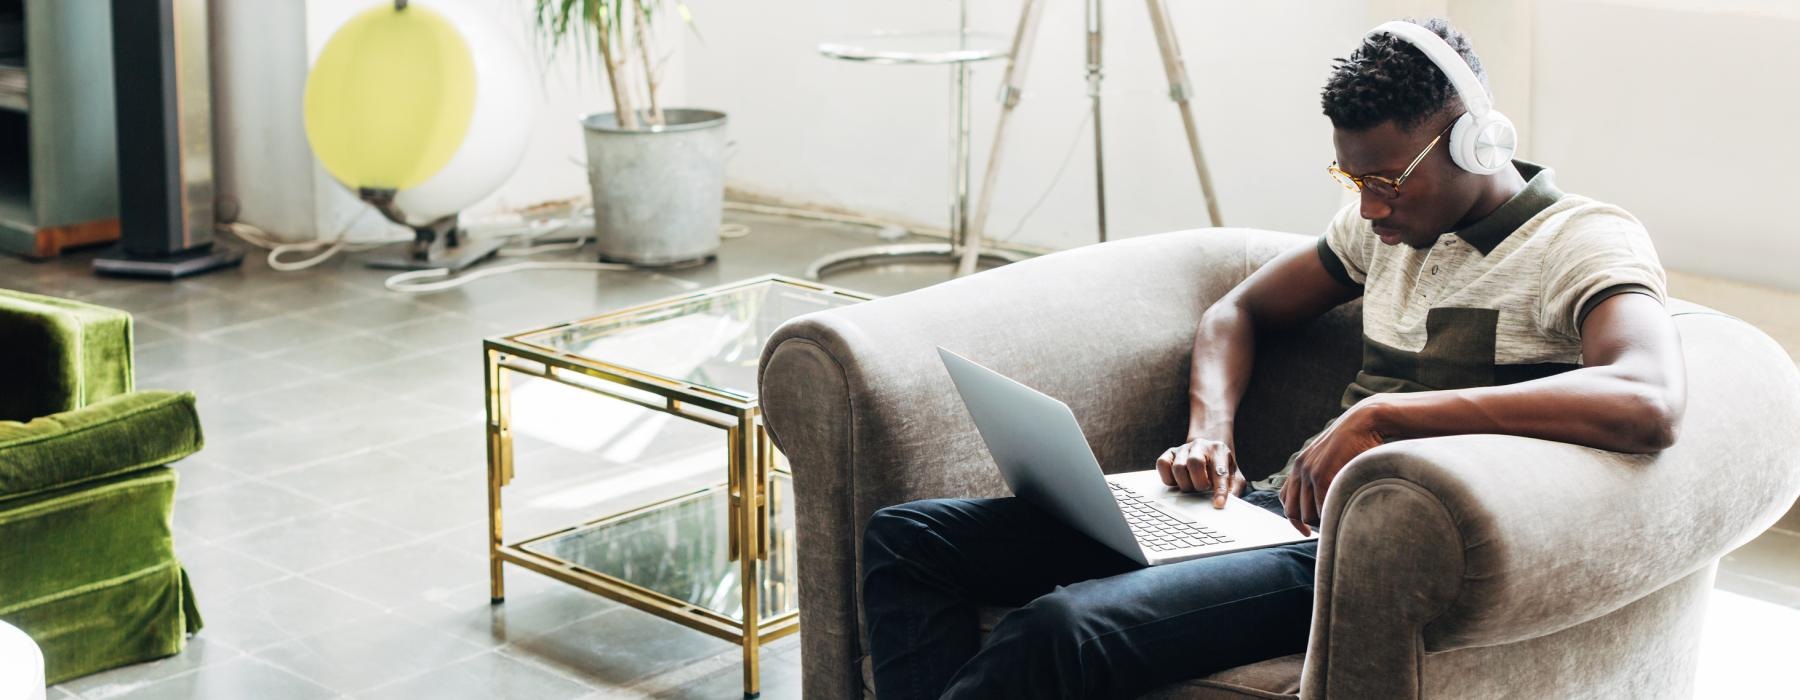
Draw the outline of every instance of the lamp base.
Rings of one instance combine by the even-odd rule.
[[[117,246],[93,261],[93,269],[98,275],[172,280],[218,269],[238,266],[243,260],[244,252],[214,245],[203,247],[162,256],[141,256],[129,254]]]
[[[464,236],[456,246],[433,246],[426,256],[416,255],[410,248],[405,252],[370,258],[364,262],[369,268],[402,270],[448,269],[453,272],[465,269],[493,255],[504,245],[504,241],[496,239],[474,239]]]
[[[475,240],[459,228],[459,215],[454,213],[421,225],[411,224],[394,203],[396,190],[364,187],[358,189],[359,197],[374,207],[389,220],[412,229],[415,236],[405,252],[398,256],[382,256],[365,261],[368,267],[379,269],[411,270],[446,269],[453,272],[462,270],[495,254],[505,243],[499,240]]]

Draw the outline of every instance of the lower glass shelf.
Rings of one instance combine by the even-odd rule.
[[[727,491],[723,485],[522,542],[516,547],[574,565],[692,605],[742,623],[743,615],[740,563],[729,559]],[[795,570],[795,534],[791,477],[776,471],[770,495],[771,535],[768,560],[760,568],[759,619],[764,622],[798,611],[798,592]]]

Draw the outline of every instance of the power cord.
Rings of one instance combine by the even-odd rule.
[[[1085,112],[1082,122],[1078,125],[1057,171],[1036,202],[1030,206],[1011,232],[997,241],[999,242],[1009,242],[1022,231],[1028,221],[1046,201],[1064,176],[1091,119],[1094,113],[1090,110]]]
[[[506,265],[484,267],[468,273],[450,277],[451,271],[446,268],[436,268],[400,273],[386,278],[383,283],[384,287],[395,292],[410,294],[428,293],[449,290],[484,278],[530,270],[630,271],[638,269],[627,264],[573,261],[561,262],[546,262],[536,261],[514,263]]]
[[[271,269],[283,272],[299,271],[319,265],[342,251],[359,252],[374,249],[400,240],[357,244],[350,243],[347,238],[347,231],[365,217],[369,210],[364,209],[346,223],[330,241],[315,241],[286,243],[275,240],[260,228],[240,222],[219,223],[216,227],[233,234],[251,245],[268,250],[267,260]],[[295,261],[282,261],[281,255],[297,251],[320,251],[324,251],[313,257]]]
[[[495,267],[484,267],[473,272],[450,277],[449,269],[439,268],[400,273],[383,280],[384,287],[391,291],[409,294],[428,293],[449,290],[484,278],[530,270],[631,271],[640,269],[628,264],[566,261],[562,262],[523,262]],[[583,236],[574,242],[566,244],[549,244],[510,250],[502,249],[499,255],[516,256],[554,251],[578,249],[584,245],[587,237]],[[720,237],[725,239],[740,238],[749,235],[750,226],[733,223],[720,226]],[[566,222],[555,229],[566,227]]]
[[[452,277],[450,269],[438,268],[399,273],[383,280],[384,288],[398,293],[419,294],[450,290],[484,278],[532,270],[594,271],[632,271],[641,269],[628,264],[575,261],[559,261],[553,262],[533,261],[486,267]],[[519,257],[550,252],[577,250],[585,246],[590,237],[586,233],[569,243],[533,244],[529,242],[565,229],[579,221],[592,222],[592,208],[587,208],[566,218],[534,221],[528,227],[542,230],[526,232],[515,239],[527,242],[522,246],[503,248],[496,253],[500,256]],[[727,223],[720,226],[719,235],[723,240],[747,237],[752,229],[747,224]]]
[[[298,271],[317,266],[341,252],[359,252],[410,240],[400,239],[362,243],[350,243],[346,235],[371,209],[365,208],[347,222],[331,240],[287,243],[276,240],[265,231],[252,225],[234,221],[220,223],[217,228],[234,235],[253,246],[267,250],[269,268],[282,272]],[[396,292],[414,294],[448,290],[488,277],[530,270],[629,271],[637,268],[626,264],[567,261],[548,262],[534,261],[487,267],[451,277],[451,270],[440,268],[412,271],[393,275],[384,280],[383,287]],[[529,220],[520,232],[501,234],[513,240],[495,253],[503,257],[524,257],[546,253],[578,250],[588,243],[591,236],[585,233],[571,241],[539,244],[533,242],[558,233],[576,224],[593,222],[592,207],[584,207],[568,216]],[[719,236],[723,239],[739,239],[750,235],[751,227],[740,223],[727,223],[720,226]],[[282,256],[296,251],[319,251],[317,255],[300,260],[283,260]]]

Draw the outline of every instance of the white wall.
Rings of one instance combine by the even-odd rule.
[[[819,41],[876,32],[954,29],[956,2],[893,3],[874,0],[795,0],[750,3],[733,0],[689,0],[706,42],[688,41],[686,84],[691,103],[730,112],[738,152],[727,170],[730,185],[792,201],[846,208],[945,227],[950,199],[949,70],[941,67],[855,64],[821,58],[815,48]],[[1340,202],[1339,190],[1322,172],[1332,157],[1328,120],[1321,115],[1318,95],[1333,57],[1347,54],[1368,24],[1362,2],[1177,0],[1169,4],[1194,82],[1198,124],[1226,223],[1307,232],[1318,231]],[[1095,241],[1091,127],[1080,128],[1086,111],[1082,1],[1047,0],[1037,50],[1014,121],[988,232],[1003,237],[1043,193],[1072,144],[1075,150],[1066,173],[1016,241],[1065,248]],[[1205,212],[1143,2],[1105,2],[1105,114],[1109,232],[1115,238],[1205,225]],[[995,122],[1001,63],[979,64],[974,85],[974,178],[978,184]],[[1020,3],[970,0],[974,28],[1010,35]]]
[[[356,13],[381,3],[368,0],[308,0],[301,2],[212,1],[214,65],[213,75],[219,192],[240,201],[240,219],[288,240],[330,239],[368,207],[331,179],[312,156],[304,134],[301,109],[307,70],[337,26]],[[531,139],[517,171],[498,191],[465,211],[465,218],[478,221],[497,212],[551,200],[585,196],[588,190],[585,172],[577,162],[584,150],[578,116],[613,109],[603,77],[566,51],[547,64],[535,54],[529,13],[533,0],[413,0],[417,6],[457,5],[465,12],[486,17],[512,37],[535,71],[537,101]],[[410,237],[410,233],[372,213],[361,217],[348,234],[355,240]],[[681,52],[676,50],[666,69],[665,96],[674,103],[683,100]],[[679,47],[672,28],[662,46]]]
[[[1554,166],[1565,189],[1624,205],[1646,222],[1669,268],[1800,290],[1789,261],[1800,255],[1800,225],[1787,207],[1800,193],[1800,140],[1789,136],[1800,119],[1800,94],[1786,74],[1800,65],[1800,2],[1777,0],[1372,0],[1350,3],[1177,0],[1170,4],[1195,82],[1200,125],[1227,223],[1306,232],[1316,230],[1340,199],[1318,171],[1330,157],[1329,124],[1319,113],[1316,96],[1332,57],[1345,54],[1369,26],[1393,17],[1445,15],[1471,35],[1489,70],[1497,101],[1523,129],[1521,156]],[[942,227],[948,218],[948,71],[933,67],[850,64],[824,59],[813,48],[821,40],[882,30],[915,31],[954,27],[955,2],[889,3],[872,0],[790,0],[775,4],[692,0],[707,43],[688,41],[686,82],[693,104],[727,110],[740,148],[727,173],[732,186],[786,200],[844,208]],[[1075,150],[1066,174],[1016,240],[1057,249],[1094,241],[1091,145],[1083,129],[1082,3],[1075,0],[1049,1],[988,232],[1004,237],[1044,190],[1073,142]],[[1196,226],[1205,218],[1141,3],[1111,2],[1105,4],[1109,217],[1114,238]],[[979,179],[994,121],[1000,64],[991,62],[975,72],[975,178]],[[975,27],[1009,34],[1018,1],[972,3]]]
[[[1786,207],[1800,192],[1800,140],[1789,136],[1800,117],[1800,92],[1785,75],[1800,64],[1800,2],[1781,0],[1368,0],[1362,2],[1173,0],[1170,5],[1194,81],[1199,124],[1227,223],[1304,232],[1317,231],[1341,197],[1320,171],[1331,156],[1328,121],[1319,113],[1317,94],[1333,57],[1345,54],[1370,25],[1397,16],[1446,15],[1475,38],[1500,104],[1523,128],[1523,156],[1554,166],[1564,188],[1623,205],[1645,220],[1669,268],[1800,290],[1787,262],[1800,254],[1800,225]],[[725,109],[738,147],[727,171],[731,186],[795,202],[833,206],[942,228],[949,206],[949,72],[940,67],[851,64],[820,57],[817,42],[878,31],[939,30],[955,26],[956,2],[891,3],[874,0],[688,0],[705,41],[666,26],[664,46],[680,46],[668,68],[668,104]],[[243,219],[294,239],[327,235],[362,206],[322,174],[307,150],[299,119],[305,67],[336,23],[369,0],[309,0],[305,4],[213,2],[220,191],[243,199]],[[1005,237],[1041,195],[1049,196],[1014,240],[1057,249],[1095,240],[1091,144],[1085,127],[1081,1],[1047,1],[1038,48],[1015,119],[988,232]],[[1120,237],[1203,225],[1206,218],[1142,4],[1108,1],[1106,8],[1106,133],[1110,234]],[[585,194],[577,114],[610,108],[603,81],[565,54],[542,77],[531,146],[517,174],[471,215]],[[979,180],[997,112],[999,62],[975,71],[975,177]],[[528,0],[414,0],[478,6],[529,48]],[[1019,0],[970,1],[974,27],[1008,35]],[[369,215],[356,236],[396,234]],[[1046,189],[1071,148],[1067,171],[1053,188]]]
[[[1539,4],[1535,27],[1533,118],[1537,132],[1531,154],[1556,168],[1564,188],[1620,204],[1638,216],[1650,230],[1666,268],[1800,290],[1794,263],[1800,256],[1800,221],[1792,206],[1800,197],[1800,153],[1800,87],[1793,74],[1800,69],[1800,4],[1785,0],[1545,0]]]

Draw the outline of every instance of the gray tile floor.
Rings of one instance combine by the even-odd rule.
[[[301,273],[275,273],[254,250],[242,269],[165,283],[96,278],[87,271],[92,251],[37,264],[0,256],[0,286],[78,298],[132,311],[137,317],[139,386],[192,390],[199,395],[208,443],[203,453],[182,462],[175,523],[179,554],[192,574],[207,626],[182,655],[71,681],[52,689],[51,698],[419,698],[737,697],[741,677],[736,647],[509,566],[507,603],[488,605],[478,339],[770,272],[798,275],[808,261],[826,252],[876,242],[864,228],[736,214],[753,229],[750,237],[725,242],[716,264],[668,273],[531,272],[485,279],[455,291],[407,297],[382,290],[383,273],[364,269],[353,255]],[[1790,513],[1780,526],[1727,558],[1719,587],[1800,609],[1800,513]],[[845,273],[831,282],[880,295],[898,293],[946,279],[945,267],[896,266]],[[763,672],[765,698],[799,696],[798,639],[790,637],[767,646]],[[543,459],[536,500],[592,475],[555,467],[558,446],[522,440],[520,460]],[[515,514],[524,523],[564,514],[523,509]]]
[[[535,271],[484,279],[454,291],[407,297],[381,288],[386,273],[364,269],[352,255],[300,273],[277,273],[253,249],[242,269],[167,283],[95,278],[88,270],[93,251],[35,264],[0,255],[0,286],[88,300],[135,313],[139,386],[196,391],[207,434],[206,450],[182,463],[175,522],[179,554],[192,575],[207,626],[182,655],[71,681],[52,689],[51,698],[330,698],[431,698],[739,697],[741,674],[737,647],[509,566],[507,604],[489,606],[484,548],[485,498],[479,339],[772,272],[799,276],[806,263],[823,253],[878,242],[868,229],[752,215],[729,217],[753,228],[748,238],[726,240],[715,264],[665,273]],[[947,279],[948,267],[915,265],[847,271],[832,283],[877,294],[897,293]],[[765,646],[764,697],[799,697],[798,638],[791,637]],[[539,494],[584,475],[566,470],[538,480]],[[521,441],[521,465],[556,449]],[[533,259],[590,259],[592,246],[582,253]],[[516,514],[523,531],[535,522],[528,509]]]

